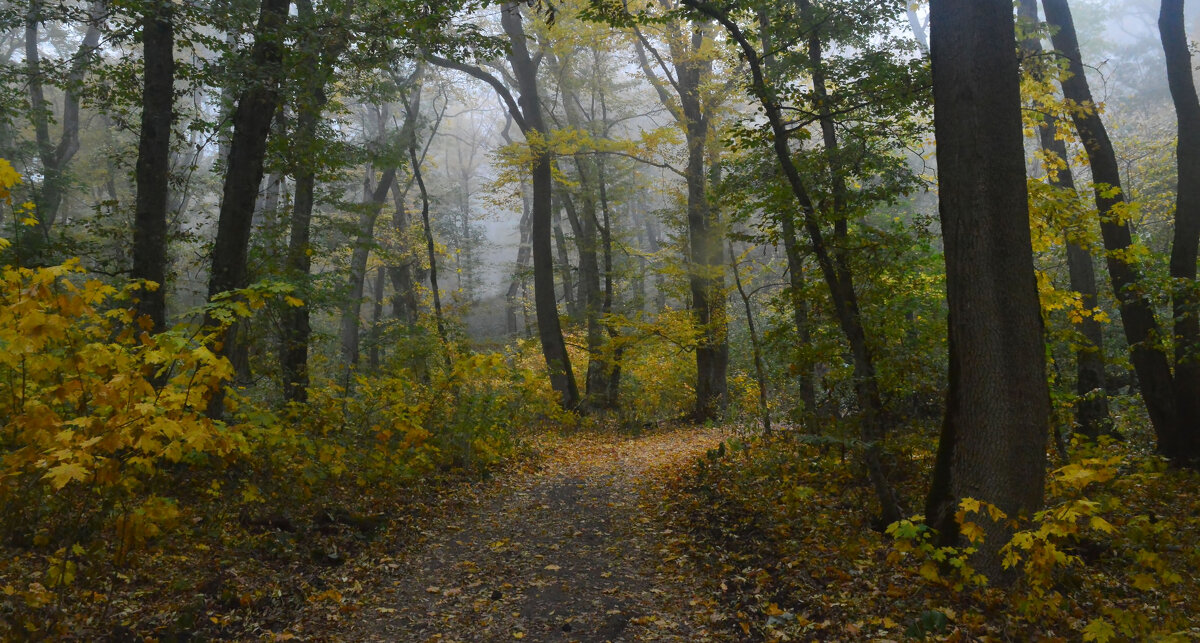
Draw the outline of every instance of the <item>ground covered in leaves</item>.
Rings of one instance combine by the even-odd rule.
[[[376,560],[360,561],[354,566],[367,575],[347,574],[348,585],[319,594],[303,620],[278,636],[332,638],[346,640],[476,641],[487,640],[585,641],[649,640],[701,641],[729,638],[724,616],[689,569],[673,560],[668,544],[673,533],[661,516],[663,494],[684,470],[729,435],[723,430],[684,428],[637,436],[582,434],[553,439],[536,470],[513,472],[466,490],[444,508],[442,517],[419,527],[419,534],[408,546]]]

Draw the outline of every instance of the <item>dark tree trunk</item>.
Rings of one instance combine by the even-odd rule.
[[[417,153],[416,135],[409,137],[409,158],[414,179],[417,185],[421,199],[421,213],[429,270],[429,276],[436,330],[442,347],[445,365],[449,370],[452,366],[449,343],[441,305],[436,248],[430,220],[430,199],[422,176],[421,161]],[[415,110],[409,109],[410,117],[415,121]]]
[[[782,239],[788,270],[789,297],[792,305],[793,321],[801,347],[808,348],[812,342],[808,313],[808,302],[804,297],[804,283],[805,277],[804,260],[796,232],[794,219],[791,210],[779,213]],[[802,421],[807,431],[813,432],[816,427],[816,400],[815,375],[811,364],[805,358],[799,366],[798,382],[801,401],[804,406]],[[764,6],[758,10],[758,22],[763,59],[763,71],[771,83],[779,82],[776,77],[778,65],[771,37],[769,13]]]
[[[1088,157],[1096,187],[1095,195],[1104,245],[1108,253],[1107,264],[1113,290],[1119,305],[1125,337],[1131,350],[1131,360],[1138,378],[1140,391],[1156,433],[1159,452],[1169,458],[1180,451],[1183,422],[1194,423],[1197,417],[1182,418],[1178,411],[1174,394],[1174,383],[1167,357],[1160,345],[1160,327],[1151,304],[1140,292],[1141,276],[1140,269],[1127,252],[1133,242],[1129,224],[1116,215],[1124,203],[1118,164],[1112,143],[1092,97],[1080,55],[1076,33],[1067,0],[1043,0],[1047,22],[1056,29],[1051,40],[1061,56],[1066,58],[1068,75],[1061,83],[1065,99],[1089,109],[1072,109],[1072,118]]]
[[[155,333],[166,330],[166,313],[165,298],[168,257],[167,252],[168,210],[171,129],[174,118],[174,40],[173,11],[170,2],[160,1],[150,5],[142,19],[142,35],[144,68],[143,85],[143,104],[138,156],[135,168],[135,177],[137,186],[132,254],[132,277],[158,283],[157,288],[140,290],[138,297],[138,313],[148,315]]]
[[[308,375],[308,356],[311,331],[309,294],[307,282],[311,268],[310,230],[314,204],[315,181],[317,168],[307,154],[317,143],[317,132],[327,97],[324,90],[331,72],[331,61],[337,58],[345,46],[344,40],[327,41],[314,26],[315,16],[312,0],[296,0],[297,18],[308,28],[298,57],[307,74],[295,105],[296,125],[293,137],[293,174],[295,185],[286,267],[289,278],[300,284],[299,297],[305,302],[302,306],[286,308],[282,316],[280,360],[285,401],[303,402],[307,399]],[[343,10],[348,11],[352,3],[348,2]]]
[[[459,70],[487,82],[503,100],[509,113],[518,124],[534,155],[531,165],[531,248],[534,276],[534,297],[539,337],[551,384],[565,408],[574,409],[579,405],[580,398],[559,321],[555,288],[552,228],[554,219],[552,203],[553,181],[551,152],[547,147],[548,130],[543,119],[538,91],[537,68],[540,57],[531,57],[529,50],[518,3],[506,1],[501,8],[501,25],[511,44],[508,58],[520,95],[515,101],[507,88],[494,76],[477,67],[459,63],[433,55],[426,56],[438,65]]]
[[[535,304],[539,336],[553,389],[558,393],[564,408],[577,408],[580,398],[559,321],[554,282],[554,266],[551,244],[553,174],[551,152],[546,147],[547,128],[543,119],[538,90],[536,65],[528,50],[518,3],[507,2],[502,6],[501,24],[512,45],[508,58],[520,93],[519,101],[524,120],[523,131],[535,154],[531,169],[532,193],[532,209],[531,240],[534,274]]]
[[[1103,331],[1099,322],[1090,315],[1082,318],[1077,327],[1086,344],[1076,349],[1076,391],[1079,399],[1076,405],[1076,422],[1081,433],[1093,439],[1111,430],[1106,383]],[[1057,123],[1049,116],[1045,116],[1037,125],[1040,146],[1048,161],[1045,170],[1052,185],[1071,192],[1076,191],[1065,143],[1056,135]],[[1068,270],[1071,289],[1080,293],[1083,308],[1094,309],[1097,305],[1097,289],[1092,255],[1077,242],[1068,238],[1066,244]],[[1039,23],[1037,3],[1033,1],[1019,3],[1018,13],[1031,29]],[[1025,58],[1036,62],[1043,54],[1041,42],[1036,36],[1022,40],[1021,45]]]
[[[233,118],[233,128],[214,245],[208,292],[210,299],[221,293],[245,287],[247,274],[247,257],[253,212],[263,174],[263,167],[272,120],[277,111],[279,99],[279,83],[282,76],[283,32],[289,4],[288,0],[262,0],[254,44],[250,53],[251,67],[258,75],[241,93]],[[209,414],[214,417],[222,416],[223,395],[218,391],[210,403]],[[222,350],[228,355],[237,339],[233,327],[224,335]]]
[[[1015,32],[1009,0],[932,0],[931,5],[931,48],[941,214],[945,251],[949,313],[950,381],[948,405],[926,516],[945,542],[957,542],[960,529],[955,517],[960,499],[972,498],[996,505],[1010,517],[1029,516],[1042,506],[1050,405],[1029,224]],[[1012,533],[1005,521],[992,521],[985,511],[968,517],[986,533],[975,565],[994,582],[1005,580],[998,552]]]
[[[725,300],[724,261],[720,223],[708,201],[705,157],[710,126],[701,94],[701,86],[711,74],[712,63],[700,53],[705,41],[703,27],[694,24],[689,39],[674,23],[668,39],[674,66],[673,87],[676,91],[677,106],[664,85],[653,72],[646,54],[649,44],[639,33],[636,50],[640,64],[658,94],[660,101],[683,129],[687,148],[687,164],[685,170],[688,243],[686,253],[692,314],[700,336],[696,349],[697,374],[696,401],[691,415],[696,422],[715,418],[726,407],[728,400],[727,375],[728,361],[727,316]],[[657,232],[648,227],[652,245]],[[660,287],[657,298],[662,301],[664,294]]]
[[[1166,60],[1168,83],[1177,115],[1177,198],[1169,275],[1174,279],[1173,302],[1175,355],[1175,393],[1178,417],[1183,422],[1165,453],[1178,462],[1200,467],[1200,427],[1196,424],[1200,415],[1200,292],[1197,288],[1197,256],[1200,239],[1200,104],[1194,83],[1191,53],[1184,22],[1184,0],[1163,0],[1160,8],[1159,27]]]

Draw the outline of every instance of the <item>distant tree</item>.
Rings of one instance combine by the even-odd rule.
[[[427,56],[434,64],[463,72],[485,82],[497,92],[531,148],[531,249],[534,278],[534,296],[538,332],[551,383],[565,408],[577,408],[581,399],[570,361],[559,320],[554,281],[554,261],[552,243],[553,210],[552,205],[553,174],[551,152],[548,148],[549,129],[544,119],[536,72],[543,56],[531,54],[519,4],[506,1],[501,8],[501,25],[509,41],[508,61],[511,74],[516,84],[519,98],[514,98],[506,85],[493,75],[477,66],[434,55]]]
[[[712,23],[705,17],[689,21],[677,17],[665,22],[663,35],[669,56],[662,56],[637,26],[635,46],[640,66],[664,106],[684,133],[687,161],[685,168],[688,278],[692,313],[700,335],[696,350],[696,400],[691,417],[698,422],[715,418],[728,404],[727,376],[729,359],[723,230],[719,215],[710,202],[709,195],[714,119],[720,96],[714,97],[707,84],[713,82]],[[669,0],[661,0],[662,8],[670,12],[682,5]]]
[[[925,515],[947,544],[959,540],[958,501],[967,497],[993,504],[1013,518],[1031,514],[1042,506],[1050,404],[1029,223],[1017,57],[1012,5],[1008,0],[932,0],[931,5],[931,49],[940,206],[946,262],[950,360],[949,398]],[[1012,531],[1005,520],[992,520],[985,513],[969,517],[985,530],[976,566],[995,580],[1002,579],[999,552]]]

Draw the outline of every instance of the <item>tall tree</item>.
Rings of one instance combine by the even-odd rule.
[[[1200,467],[1200,427],[1196,424],[1200,416],[1200,291],[1197,287],[1197,257],[1200,240],[1200,104],[1195,87],[1190,44],[1187,38],[1184,17],[1184,0],[1162,0],[1158,23],[1166,61],[1168,84],[1177,116],[1177,196],[1169,270],[1174,283],[1172,292],[1174,323],[1175,363],[1174,381],[1178,415],[1181,421],[1190,422],[1190,426],[1179,427],[1171,455],[1179,461]]]
[[[879,388],[873,352],[868,341],[845,243],[829,243],[817,205],[793,155],[791,144],[792,133],[785,121],[780,89],[769,84],[763,62],[765,54],[757,51],[747,35],[729,14],[712,5],[696,0],[684,0],[687,5],[718,21],[741,51],[751,69],[750,90],[761,105],[767,119],[773,151],[800,212],[812,251],[831,295],[839,325],[851,349],[855,392],[862,414],[860,434],[866,446],[863,453],[865,464],[880,503],[882,523],[888,524],[904,517],[905,510],[885,472],[882,461],[882,443],[886,434],[885,410]],[[841,241],[848,233],[843,184],[841,201],[834,209],[834,238]],[[821,45],[809,38],[810,70],[821,65]],[[837,153],[828,136],[823,133],[826,155]],[[807,16],[812,7],[804,4],[801,11]],[[838,176],[836,166],[830,165],[831,176]],[[818,74],[813,83],[824,83],[823,78]],[[818,119],[825,108],[817,104]]]
[[[326,87],[333,73],[334,64],[350,41],[344,29],[317,29],[318,17],[311,0],[296,0],[297,18],[304,31],[304,36],[297,49],[298,69],[303,72],[299,90],[294,100],[295,126],[291,137],[293,150],[290,161],[295,185],[286,264],[289,278],[301,282],[306,280],[311,269],[311,224],[315,200],[316,177],[319,166],[314,161],[321,116],[328,99]],[[311,301],[284,311],[282,322],[280,356],[284,397],[288,401],[304,402],[307,396]],[[342,9],[342,21],[348,17],[354,2],[347,0]],[[307,299],[308,293],[302,290],[301,294]]]
[[[704,85],[712,80],[713,60],[705,51],[711,44],[711,23],[676,20],[666,22],[664,38],[669,52],[669,61],[660,54],[640,30],[635,27],[635,45],[640,65],[662,103],[683,131],[686,146],[687,162],[685,167],[688,277],[692,312],[700,335],[696,349],[696,400],[692,415],[694,420],[702,421],[714,418],[724,409],[728,401],[727,375],[729,355],[723,249],[723,232],[718,214],[711,206],[708,193],[710,142],[714,106],[705,94]],[[660,0],[663,9],[669,11],[677,7],[668,0]],[[659,71],[651,65],[648,54],[653,56]]]
[[[1094,438],[1111,428],[1106,387],[1103,331],[1099,321],[1092,315],[1085,315],[1076,324],[1083,340],[1076,350],[1076,392],[1078,397],[1075,418],[1081,433]],[[1037,124],[1038,140],[1042,151],[1044,168],[1051,185],[1072,194],[1077,192],[1065,141],[1058,136],[1056,119],[1048,114],[1043,114]],[[1080,294],[1083,307],[1090,310],[1097,307],[1097,288],[1092,255],[1078,240],[1068,234],[1065,242],[1070,288]],[[1039,23],[1037,1],[1025,1],[1018,4],[1018,13],[1028,34],[1021,42],[1022,53],[1031,73],[1040,81],[1044,78],[1042,59],[1044,52],[1036,30]]]
[[[972,498],[994,504],[1011,517],[1030,515],[1043,505],[1046,440],[1050,409],[1039,306],[1030,235],[1015,30],[1010,0],[931,0],[931,50],[941,219],[944,239],[949,315],[950,380],[948,402],[926,514],[945,542],[957,541],[959,533],[956,517],[960,499]],[[978,555],[978,568],[995,578],[1001,571],[999,552],[1011,530],[1006,521],[994,521],[984,513],[970,518],[983,527],[985,538]]]
[[[286,24],[289,0],[262,0],[252,48],[250,54],[250,65],[255,75],[241,91],[233,117],[233,128],[213,251],[208,292],[210,299],[221,293],[246,287],[247,259],[253,213],[264,171],[264,162],[272,121],[278,109],[280,97],[279,85],[284,73],[282,65],[284,28]],[[237,341],[235,326],[225,333],[222,350],[228,355]],[[216,394],[210,404],[209,415],[220,417],[223,396]]]
[[[1181,413],[1176,380],[1162,342],[1163,333],[1153,307],[1142,288],[1142,271],[1131,249],[1133,242],[1131,227],[1125,213],[1127,205],[1114,148],[1090,90],[1082,61],[1072,15],[1067,0],[1042,0],[1046,18],[1052,29],[1052,41],[1056,50],[1066,60],[1066,74],[1061,81],[1064,97],[1074,104],[1071,115],[1091,166],[1096,202],[1111,284],[1119,305],[1124,333],[1131,352],[1131,360],[1138,379],[1139,389],[1157,436],[1157,448],[1160,453],[1178,463],[1195,462],[1200,454],[1200,416]],[[1187,405],[1194,403],[1193,399],[1183,402]]]
[[[167,246],[171,132],[174,119],[174,7],[168,0],[156,0],[148,5],[142,17],[143,75],[142,111],[139,150],[135,171],[137,188],[132,255],[132,277],[158,283],[156,288],[142,289],[139,295],[139,311],[149,316],[155,333],[166,329],[166,282],[168,261]]]
[[[501,8],[501,25],[509,41],[508,61],[520,96],[517,100],[499,79],[477,66],[462,63],[431,54],[426,57],[435,64],[460,71],[485,82],[494,89],[504,102],[508,111],[524,135],[532,153],[530,166],[532,199],[531,210],[531,246],[534,277],[534,299],[539,338],[552,386],[565,409],[579,406],[580,397],[560,325],[555,292],[552,235],[553,216],[552,203],[553,181],[551,152],[548,148],[549,130],[544,120],[538,88],[537,71],[542,57],[530,53],[519,4],[507,1]]]

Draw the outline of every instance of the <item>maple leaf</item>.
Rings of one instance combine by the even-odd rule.
[[[88,472],[83,465],[77,462],[68,462],[51,468],[43,477],[50,480],[51,484],[56,490],[61,489],[73,480],[83,481],[87,478]]]

